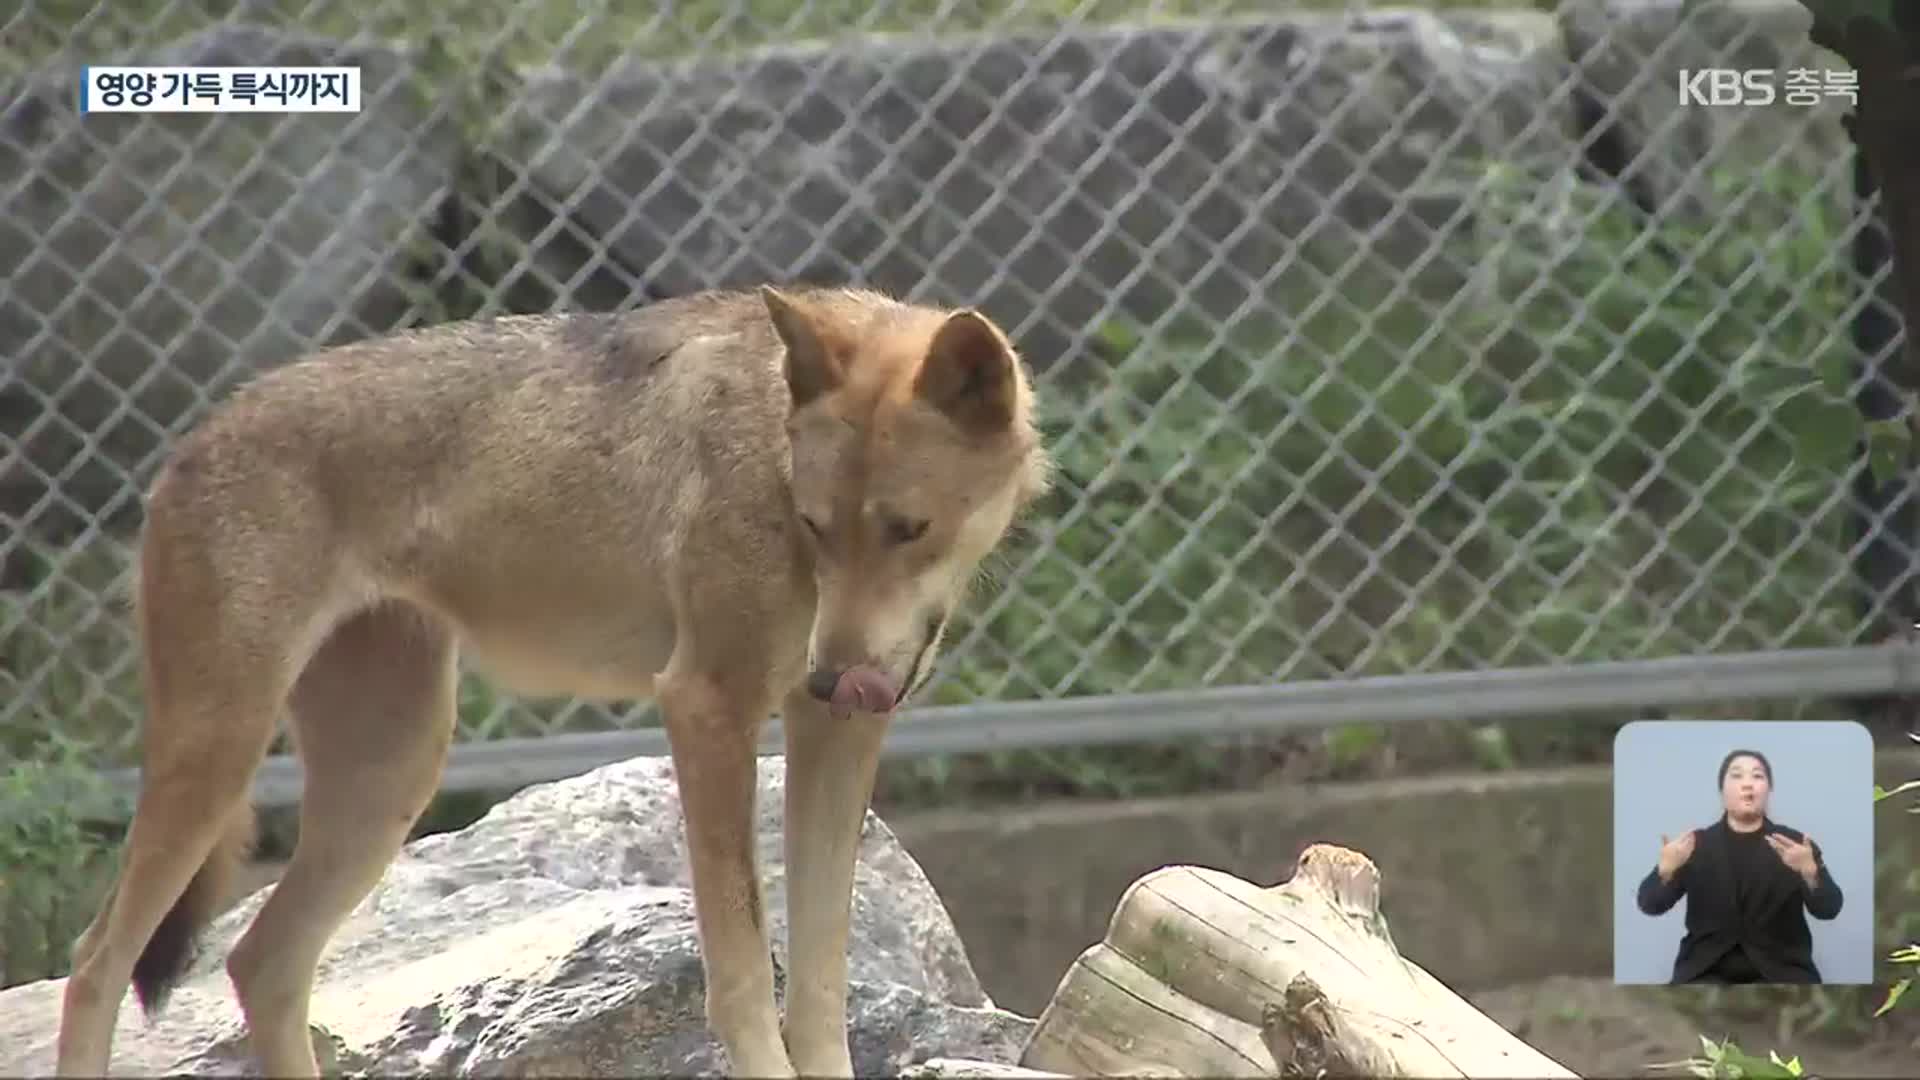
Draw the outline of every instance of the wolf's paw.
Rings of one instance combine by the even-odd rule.
[[[851,1078],[854,1074],[847,1043],[841,1038],[812,1041],[792,1039],[790,1051],[797,1076],[809,1078]]]

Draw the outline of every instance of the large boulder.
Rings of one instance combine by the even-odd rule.
[[[468,828],[414,841],[337,935],[322,963],[311,1020],[326,1031],[321,1045],[339,1068],[373,1074],[656,1075],[714,1074],[724,1059],[704,1025],[702,976],[678,795],[666,759],[645,757],[521,792]],[[856,876],[849,960],[853,1061],[862,1075],[889,1075],[931,1058],[1016,1062],[1033,1022],[995,1007],[975,976],[949,916],[916,864],[881,820],[868,814]],[[115,1051],[115,1074],[232,1073],[250,1070],[240,1020],[221,966],[228,948],[265,898],[251,896],[214,924],[207,949],[156,1025],[144,1025],[130,997],[123,1011]],[[50,980],[0,992],[0,1061],[25,1074],[50,1073],[62,981]],[[784,870],[781,851],[782,762],[772,757],[762,762],[760,842],[779,982],[784,985]]]
[[[1798,0],[1561,0],[1556,11],[1570,64],[1569,80],[1583,95],[1576,103],[1583,134],[1595,143],[1590,153],[1654,216],[1724,213],[1728,196],[1767,186],[1768,175],[1786,171],[1817,178],[1837,169],[1843,192],[1851,161],[1841,117],[1853,106],[1844,95],[1828,92],[1827,73],[1849,71],[1847,63],[1807,39],[1811,16]],[[1771,76],[1776,94],[1771,104],[1704,105],[1681,97],[1681,77],[1702,69],[1763,70]],[[1821,93],[1812,105],[1787,98],[1794,72],[1811,73]],[[1799,206],[1777,207],[1783,228],[1805,212]],[[1739,186],[1733,193],[1722,185],[1730,180]]]
[[[65,67],[0,91],[0,523],[53,534],[98,517],[128,518],[160,442],[240,378],[323,343],[366,336],[439,310],[445,280],[470,274],[507,308],[606,308],[709,287],[798,278],[871,284],[919,298],[981,304],[1009,326],[1039,367],[1094,357],[1106,321],[1196,317],[1216,326],[1245,317],[1282,326],[1306,307],[1357,294],[1340,271],[1367,257],[1434,298],[1458,293],[1474,261],[1454,240],[1481,220],[1497,231],[1513,190],[1492,201],[1494,180],[1536,190],[1547,204],[1571,176],[1624,185],[1650,214],[1718,209],[1723,176],[1748,190],[1777,165],[1844,173],[1843,99],[1748,108],[1683,105],[1675,88],[1682,67],[1838,68],[1807,41],[1797,0],[1562,0],[1553,11],[1292,11],[1244,19],[847,39],[674,60],[628,58],[605,68],[478,66],[451,89],[427,53],[230,25],[140,54],[143,61],[173,63],[359,63],[368,106],[357,116],[78,116]],[[1783,226],[1805,212],[1779,199]]]
[[[1546,13],[1444,14],[1402,10],[1364,14],[1292,12],[1249,20],[1060,29],[989,36],[946,34],[801,45],[676,63],[627,61],[595,76],[559,68],[531,73],[504,105],[494,149],[506,171],[551,212],[515,224],[522,236],[551,235],[526,255],[552,281],[615,269],[641,294],[667,295],[764,279],[858,280],[917,296],[982,304],[1008,324],[1041,367],[1081,354],[1113,314],[1146,321],[1178,309],[1219,319],[1269,303],[1276,282],[1311,247],[1346,255],[1370,245],[1411,266],[1468,204],[1493,162],[1566,170],[1577,156],[1566,111],[1540,107],[1566,69],[1554,20]],[[575,235],[596,239],[583,266]]]
[[[238,380],[320,345],[384,331],[412,319],[418,294],[403,273],[453,185],[461,144],[444,102],[422,82],[414,58],[398,50],[235,24],[110,61],[191,65],[360,65],[363,74],[361,113],[251,116],[78,114],[74,70],[64,65],[0,90],[0,361],[0,524],[57,536],[101,518],[127,522],[163,443]]]

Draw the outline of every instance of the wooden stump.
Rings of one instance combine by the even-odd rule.
[[[1290,881],[1265,889],[1212,869],[1176,865],[1139,878],[1123,895],[1104,939],[1077,958],[1042,1015],[1020,1064],[1027,1068],[1079,1076],[1414,1077],[1574,1077],[1573,1073],[1509,1033],[1398,952],[1379,907],[1379,873],[1365,855],[1328,844],[1305,849]]]

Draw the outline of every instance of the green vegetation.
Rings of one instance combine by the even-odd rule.
[[[1884,1016],[1905,1003],[1914,1004],[1906,996],[1920,977],[1920,841],[1908,822],[1908,827],[1893,833],[1906,848],[1902,857],[1877,860],[1876,872],[1898,880],[1897,890],[1907,900],[1891,918],[1881,920],[1885,932],[1878,935],[1878,939],[1889,947],[1888,963],[1893,969],[1893,978],[1882,1001],[1873,1013],[1876,1018]],[[1899,810],[1908,815],[1920,815],[1920,776],[1887,790],[1875,785],[1874,802],[1878,805],[1903,796],[1907,802]],[[1920,733],[1908,736],[1920,744]]]
[[[137,724],[140,701],[132,627],[124,603],[129,553],[119,544],[106,543],[67,551],[41,544],[11,557],[20,560],[25,589],[0,592],[0,703],[0,762],[45,760],[61,745],[90,747],[99,762],[127,763],[125,743]]]
[[[1660,1063],[1660,1067],[1686,1070],[1689,1075],[1715,1080],[1795,1080],[1807,1074],[1798,1056],[1784,1059],[1777,1051],[1771,1051],[1763,1058],[1742,1050],[1730,1040],[1717,1041],[1701,1036],[1701,1054],[1676,1062]]]
[[[1063,489],[994,605],[964,627],[940,697],[955,702],[1660,656],[1683,651],[1843,644],[1857,639],[1843,528],[1854,440],[1871,435],[1884,465],[1901,443],[1896,431],[1865,432],[1847,396],[1851,351],[1843,332],[1853,288],[1836,268],[1842,219],[1804,177],[1740,175],[1723,181],[1719,217],[1648,230],[1629,207],[1578,193],[1564,206],[1541,206],[1542,188],[1518,179],[1497,183],[1487,227],[1452,254],[1479,275],[1433,300],[1414,295],[1380,267],[1295,274],[1274,305],[1288,320],[1212,341],[1193,327],[1113,336],[1114,368],[1086,400],[1058,401],[1053,430]],[[1245,743],[1010,752],[904,764],[889,770],[892,797],[1079,792],[1123,796],[1244,782]],[[1495,766],[1600,756],[1621,717],[1446,729],[1446,758]],[[1378,728],[1328,731],[1316,753],[1335,776],[1395,750]],[[1787,707],[1726,703],[1740,715],[1781,715]],[[1552,227],[1564,211],[1586,225]]]
[[[84,807],[109,813],[131,809],[114,805],[114,796],[100,781],[83,748],[57,741],[42,747],[36,760],[9,760],[0,771],[0,987],[66,973],[69,947],[94,913],[115,858],[115,842],[88,827]]]

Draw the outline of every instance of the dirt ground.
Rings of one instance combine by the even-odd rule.
[[[1754,1021],[1713,1031],[1658,1000],[1661,990],[1616,986],[1606,979],[1560,978],[1468,995],[1472,1003],[1514,1033],[1583,1077],[1686,1076],[1685,1069],[1653,1069],[1655,1063],[1670,1062],[1699,1053],[1699,1037],[1730,1038],[1744,1051],[1764,1057],[1768,1050],[1779,1050],[1783,1059],[1798,1055],[1807,1075],[1830,1078],[1920,1077],[1920,1025],[1912,1021],[1913,1010],[1901,1009],[1907,1018],[1896,1024],[1891,1017],[1876,1021],[1874,1037],[1823,1036],[1810,1032],[1782,1035]]]

